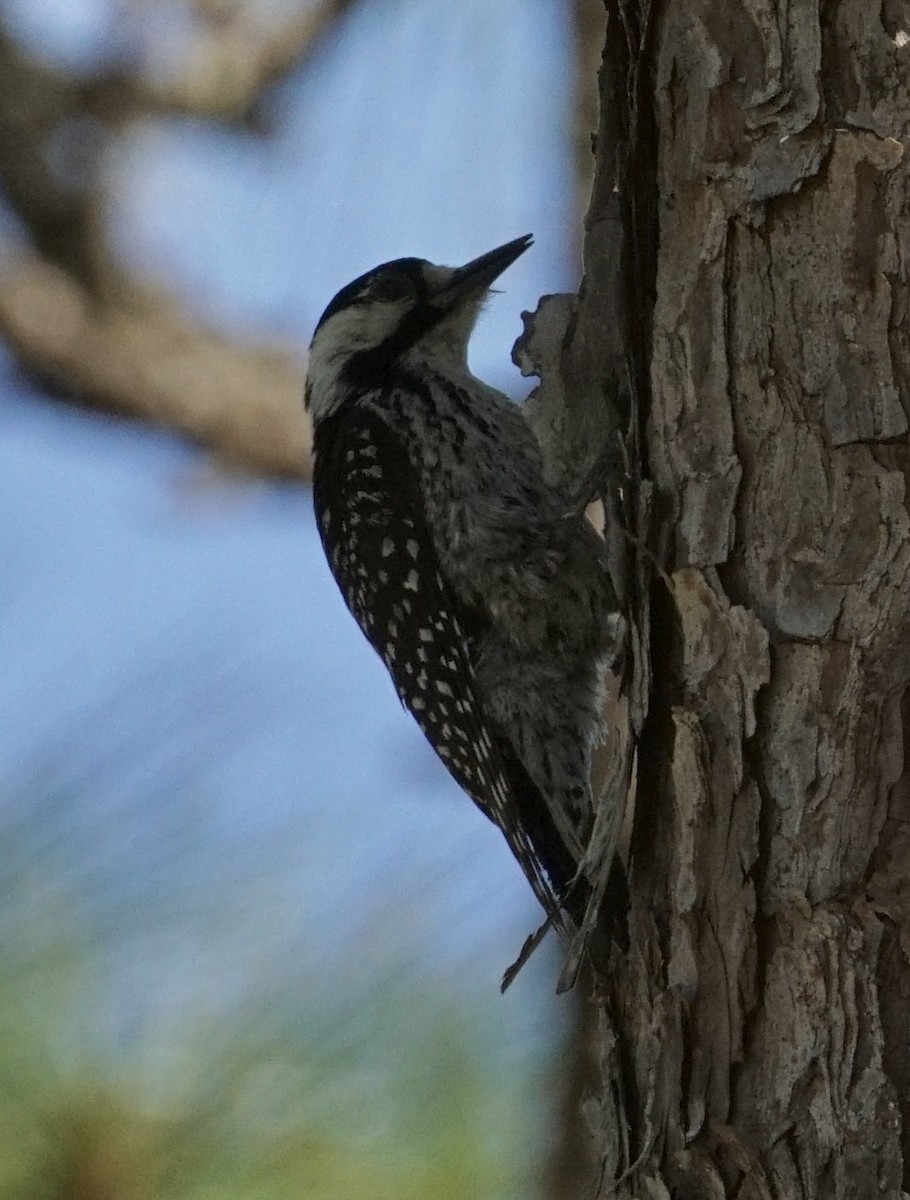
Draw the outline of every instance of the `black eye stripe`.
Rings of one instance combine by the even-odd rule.
[[[364,295],[357,299],[362,300],[386,300],[391,301],[409,298],[414,295],[415,289],[412,280],[402,273],[383,273],[369,285]]]

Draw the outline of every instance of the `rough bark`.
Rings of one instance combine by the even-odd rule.
[[[627,664],[625,681],[637,755],[631,859],[630,947],[599,980],[601,1086],[588,1109],[603,1162],[602,1196],[856,1199],[910,1192],[910,923],[910,834],[903,733],[910,710],[910,519],[906,493],[910,381],[907,126],[910,119],[910,45],[893,4],[692,0],[684,5],[610,0],[596,173],[588,224],[581,296],[550,300],[530,323],[519,360],[544,372],[534,415],[558,476],[599,436],[624,446],[626,478],[607,468],[629,552],[624,598],[643,651]]]

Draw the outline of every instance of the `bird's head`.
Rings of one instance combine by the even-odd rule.
[[[339,291],[321,315],[310,346],[305,401],[316,423],[333,413],[347,401],[384,384],[402,363],[421,361],[436,364],[442,369],[467,370],[467,347],[478,313],[493,281],[531,245],[532,235],[524,235],[456,268],[438,266],[417,258],[405,258],[388,262],[362,275]]]

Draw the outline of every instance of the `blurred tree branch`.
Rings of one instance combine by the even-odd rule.
[[[257,111],[266,89],[306,63],[357,0],[322,0],[287,16],[278,26],[268,29],[257,23],[256,17],[242,4],[227,12],[223,3],[199,0],[192,7],[202,17],[201,28],[184,55],[180,69],[164,80],[134,75],[122,77],[122,86],[133,93],[135,101],[148,111],[172,111],[257,126],[261,123]]]
[[[168,302],[147,295],[132,304],[108,300],[100,302],[69,273],[33,255],[23,255],[11,266],[0,266],[0,327],[21,363],[37,377],[55,387],[63,399],[73,399],[99,409],[164,424],[202,444],[228,464],[261,475],[304,478],[309,471],[310,435],[302,404],[303,370],[289,353],[235,344],[202,328]]]
[[[307,477],[310,441],[301,403],[303,369],[290,353],[237,342],[208,330],[181,310],[180,306],[125,272],[109,255],[102,165],[111,143],[134,121],[170,111],[262,128],[257,109],[268,88],[306,60],[356,0],[322,0],[269,27],[257,21],[249,6],[197,1],[198,29],[174,71],[159,79],[141,68],[118,67],[83,79],[30,56],[0,26],[0,191],[23,227],[30,249],[0,247],[0,331],[25,368],[54,387],[62,399],[167,425],[197,441],[231,465],[266,476]]]
[[[75,79],[55,68],[26,56],[0,25],[0,186],[4,198],[18,217],[37,252],[83,280],[85,286],[94,286],[102,250],[99,230],[98,165],[103,129],[91,120],[95,106],[96,81]]]

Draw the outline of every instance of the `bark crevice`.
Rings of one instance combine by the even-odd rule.
[[[646,545],[656,552],[655,513],[668,515],[667,578],[648,568],[633,537],[624,596],[644,648],[633,749],[637,768],[631,854],[630,949],[600,982],[603,1096],[594,1131],[603,1152],[604,1196],[853,1199],[900,1194],[910,1116],[910,840],[903,750],[910,679],[910,514],[907,503],[910,374],[907,134],[910,117],[910,70],[895,33],[857,0],[833,5],[746,0],[722,10],[708,0],[657,9],[635,0],[614,0],[609,10],[597,169],[587,225],[584,284],[559,368],[584,351],[639,479],[621,489],[647,499]],[[633,504],[629,532],[643,528]]]

